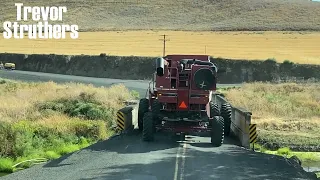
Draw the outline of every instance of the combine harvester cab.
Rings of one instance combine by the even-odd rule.
[[[153,81],[149,82],[148,97],[140,100],[139,107],[139,118],[138,123],[139,127],[142,131],[143,141],[154,141],[154,132],[161,131],[167,131],[175,133],[190,134],[198,132],[210,132],[211,136],[211,142],[213,146],[222,146],[224,139],[224,135],[228,135],[230,131],[231,111],[231,107],[227,106],[223,106],[219,108],[218,104],[214,103],[212,96],[216,90],[217,74],[218,70],[216,66],[210,62],[210,56],[202,55],[169,55],[165,57],[156,59],[156,71],[154,74]]]

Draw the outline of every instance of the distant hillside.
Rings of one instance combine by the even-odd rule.
[[[8,20],[14,21],[16,17],[16,8],[13,2],[20,2],[33,6],[52,6],[65,5],[69,9],[63,22],[69,24],[78,24],[81,31],[113,30],[148,29],[171,30],[320,30],[320,3],[307,0],[49,0],[21,0],[19,1],[5,0],[0,1],[0,17],[1,23]]]

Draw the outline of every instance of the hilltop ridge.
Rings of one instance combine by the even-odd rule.
[[[75,0],[71,1],[61,0],[51,0],[50,2],[43,0],[20,0],[26,6],[67,6],[68,10],[63,21],[56,23],[74,24],[78,24],[80,31],[96,31],[119,30],[192,30],[197,31],[201,30],[210,31],[212,30],[217,31],[244,31],[268,31],[272,30],[277,31],[298,31],[303,30],[312,31],[316,31],[320,30],[320,3],[307,0],[261,0],[257,1],[253,0],[196,0],[165,0],[161,1],[153,0],[124,0],[116,2],[116,0]],[[5,21],[16,21],[16,8],[11,0],[2,0],[0,8],[0,19],[2,23]],[[20,22],[21,24],[30,23],[30,22]]]

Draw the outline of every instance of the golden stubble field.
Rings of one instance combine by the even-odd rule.
[[[320,64],[320,32],[230,32],[197,32],[175,31],[109,31],[105,32],[80,32],[78,39],[74,40],[69,38],[62,40],[30,40],[26,38],[18,40],[13,39],[7,40],[1,36],[0,43],[0,52],[34,54],[46,54],[50,53],[75,55],[79,54],[98,55],[102,52],[110,55],[161,56],[163,51],[163,38],[163,34],[167,34],[166,54],[207,54],[216,57],[239,59],[257,59],[264,60],[268,58],[274,58],[278,61],[289,60],[297,63]]]

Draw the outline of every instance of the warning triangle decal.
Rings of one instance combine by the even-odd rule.
[[[183,100],[179,107],[180,108],[187,108],[187,107],[184,101]]]

